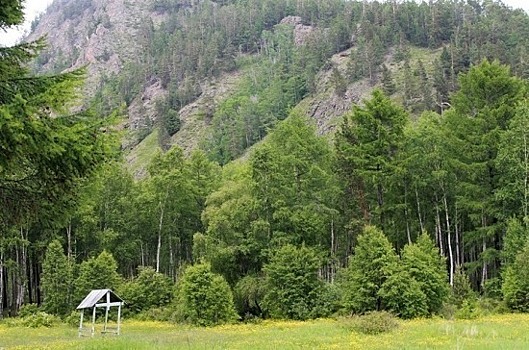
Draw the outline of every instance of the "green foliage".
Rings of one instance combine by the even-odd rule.
[[[36,328],[45,327],[49,328],[57,325],[60,321],[59,317],[43,312],[39,311],[23,317],[10,320],[6,323],[9,327],[17,327]]]
[[[205,263],[187,267],[178,284],[176,297],[178,320],[202,326],[207,326],[231,322],[238,319],[234,308],[232,292],[224,278],[211,272],[211,266]]]
[[[426,294],[421,288],[421,284],[412,277],[411,273],[406,270],[406,266],[394,267],[394,270],[384,283],[378,292],[378,294],[383,301],[385,309],[400,317],[407,319],[426,316],[428,313],[428,300]]]
[[[388,96],[392,96],[396,91],[396,86],[392,76],[392,74],[388,67],[384,64],[382,67],[382,91]]]
[[[165,274],[157,273],[152,267],[138,267],[138,276],[134,279],[123,284],[119,289],[120,295],[127,303],[127,309],[132,311],[133,313],[137,313],[154,308],[162,307],[170,303],[174,294],[172,282]]]
[[[63,251],[63,247],[59,241],[55,240],[48,245],[45,258],[42,266],[41,289],[44,296],[43,308],[46,312],[57,315],[65,315],[69,313],[72,307],[73,279],[73,262],[68,260]]]
[[[263,316],[263,308],[262,304],[267,290],[264,279],[265,278],[253,275],[249,275],[242,278],[236,285],[234,289],[234,300],[238,313],[246,318],[253,316],[259,317]]]
[[[399,174],[398,154],[402,145],[404,130],[408,117],[405,111],[394,103],[378,89],[372,93],[371,99],[365,101],[365,107],[355,106],[352,112],[344,116],[343,122],[336,136],[335,145],[340,173],[347,187],[352,193],[352,200],[359,202],[359,209],[354,209],[354,215],[361,217],[366,221],[373,217],[372,222],[379,225],[385,229],[385,223],[389,209],[386,203],[385,195],[392,182],[392,174]]]
[[[401,262],[404,270],[408,271],[411,279],[418,282],[419,288],[424,294],[426,298],[427,310],[430,314],[439,312],[443,304],[447,299],[449,295],[449,285],[447,279],[445,258],[441,257],[434,243],[426,233],[422,233],[415,244],[407,245],[403,249]]]
[[[359,313],[365,313],[371,311],[382,311],[385,307],[384,298],[380,295],[380,291],[386,281],[390,278],[398,263],[398,257],[387,238],[381,230],[371,226],[367,226],[361,235],[359,235],[354,254],[351,258],[350,263],[344,274],[342,283],[343,303],[344,307],[348,312]],[[390,295],[389,289],[385,294]]]
[[[386,311],[372,311],[360,316],[353,316],[341,319],[342,325],[347,329],[359,333],[371,335],[376,335],[393,331],[399,327],[399,321],[394,315]]]
[[[260,217],[268,223],[273,236],[272,239],[279,245],[286,243],[297,245],[304,243],[308,246],[327,245],[328,241],[327,231],[336,213],[334,199],[338,188],[332,167],[332,153],[327,140],[316,135],[314,127],[311,122],[297,112],[293,112],[288,119],[281,123],[265,142],[252,153],[250,160],[251,174],[254,185],[252,189],[261,210]]]
[[[336,67],[333,67],[331,75],[331,81],[334,87],[334,91],[337,96],[343,98],[347,90],[347,81]]]
[[[503,281],[502,289],[504,298],[508,306],[513,310],[524,312],[529,311],[529,244],[527,241],[522,250],[517,254],[513,263],[506,268],[503,278],[504,282]]]
[[[458,307],[461,307],[466,300],[470,302],[476,299],[476,295],[472,289],[469,278],[461,267],[457,267],[455,271],[453,284],[450,299],[452,303]]]
[[[75,282],[75,297],[74,301],[77,303],[82,301],[91,290],[96,289],[110,289],[117,290],[121,282],[121,278],[117,272],[117,263],[111,254],[105,251],[104,251],[95,258],[90,258],[80,264],[79,270],[79,274]]]
[[[24,304],[19,310],[18,317],[23,318],[33,315],[40,311],[39,308],[40,307],[36,304]]]
[[[303,319],[313,318],[321,316],[327,316],[331,310],[324,310],[318,307],[321,302],[320,298],[324,287],[323,283],[318,276],[318,271],[321,264],[321,259],[315,250],[304,246],[298,248],[292,245],[285,245],[277,250],[271,258],[269,263],[265,265],[263,269],[266,277],[266,293],[263,301],[263,305],[271,316],[276,318]],[[319,315],[318,312],[324,312]]]

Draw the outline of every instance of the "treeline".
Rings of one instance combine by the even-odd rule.
[[[512,309],[527,310],[525,271],[528,199],[527,112],[527,84],[524,78],[526,15],[495,2],[483,4],[438,1],[428,4],[329,1],[200,3],[196,12],[178,2],[158,2],[156,10],[170,11],[175,27],[163,45],[153,39],[165,36],[150,26],[145,35],[153,49],[138,61],[133,75],[124,75],[112,85],[128,95],[134,81],[141,85],[141,77],[156,77],[190,92],[187,102],[199,94],[198,81],[235,67],[225,64],[230,56],[246,73],[239,91],[213,111],[214,136],[204,147],[187,158],[176,146],[152,159],[146,179],[134,180],[119,160],[102,164],[111,154],[107,130],[91,112],[64,118],[49,118],[67,110],[60,108],[72,97],[80,72],[38,79],[35,84],[12,86],[28,73],[19,65],[30,60],[39,46],[21,46],[0,61],[8,83],[1,82],[2,142],[0,185],[2,200],[0,248],[0,314],[16,315],[22,304],[37,303],[50,312],[66,315],[88,289],[112,287],[132,302],[134,312],[165,306],[148,317],[176,318],[206,325],[235,318],[233,303],[240,316],[307,318],[323,316],[339,310],[358,313],[386,309],[408,318],[436,313],[447,300],[458,306],[473,295],[469,287],[486,296],[504,300]],[[338,82],[368,77],[384,87],[345,116],[333,140],[317,136],[311,122],[292,107],[315,88],[314,77],[330,55],[354,44],[348,76],[336,77]],[[415,72],[408,66],[403,74],[427,83],[433,94],[420,96],[421,107],[401,106],[387,97],[398,89],[380,59],[391,45],[406,63],[409,46],[444,47],[432,74],[418,63]],[[291,29],[276,24],[290,13],[317,27],[313,38],[295,47]],[[184,101],[172,87],[168,105],[158,106],[177,130],[175,115]],[[220,43],[208,64],[207,38],[215,34]],[[221,305],[200,305],[202,293],[212,293]],[[141,300],[155,284],[162,299]],[[246,160],[231,161],[260,140]],[[513,70],[497,61],[481,61],[489,55],[511,64]],[[234,59],[242,53],[258,53],[253,59]],[[412,123],[408,110],[416,113],[427,111]],[[424,88],[409,89],[409,97]],[[219,49],[234,50],[222,57]],[[238,36],[248,27],[247,39]],[[150,69],[138,64],[148,59]],[[26,116],[20,125],[16,116]],[[178,4],[175,12],[166,8]]]
[[[135,183],[119,163],[111,163],[83,188],[66,229],[55,231],[54,237],[62,241],[66,254],[55,248],[71,266],[83,261],[68,283],[74,286],[57,288],[62,292],[90,289],[79,281],[95,280],[91,288],[114,287],[133,301],[144,287],[131,284],[148,277],[178,285],[152,307],[167,306],[147,317],[172,318],[206,325],[233,319],[233,307],[227,307],[226,317],[195,315],[196,310],[214,310],[221,307],[199,304],[202,293],[227,296],[217,300],[230,304],[233,297],[241,317],[283,317],[301,319],[323,316],[339,311],[362,313],[373,310],[389,310],[403,317],[424,316],[439,312],[446,301],[457,306],[475,307],[475,292],[503,301],[512,309],[527,310],[525,262],[528,249],[527,208],[527,161],[527,83],[498,62],[485,61],[459,77],[459,90],[451,96],[451,108],[441,114],[426,112],[414,123],[407,112],[377,89],[368,100],[345,115],[333,143],[326,138],[317,136],[311,122],[295,110],[251,152],[248,160],[228,163],[222,170],[201,151],[186,159],[177,147],[152,159],[148,177]],[[102,270],[108,266],[125,278],[139,277],[123,284],[118,277],[106,280],[82,277]],[[95,264],[94,255],[113,256],[117,263]],[[43,284],[45,308],[52,292]],[[45,247],[46,239],[30,243],[30,247]],[[139,266],[153,266],[149,273],[144,269],[137,275]],[[49,278],[48,267],[42,273],[43,282]]]

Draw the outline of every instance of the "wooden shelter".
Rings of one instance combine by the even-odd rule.
[[[124,304],[123,298],[121,298],[110,289],[100,289],[96,290],[92,290],[79,305],[76,309],[81,311],[79,330],[79,337],[81,336],[84,330],[83,325],[84,311],[87,309],[92,309],[92,315],[91,336],[93,336],[95,332],[96,309],[104,307],[105,309],[105,318],[104,327],[102,333],[113,333],[118,335],[120,334],[121,318],[121,309]],[[110,307],[118,307],[117,322],[117,328],[111,330],[108,326],[108,318]]]

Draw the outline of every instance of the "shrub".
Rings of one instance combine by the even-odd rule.
[[[59,323],[60,319],[56,316],[43,312],[38,312],[24,317],[11,319],[7,323],[8,326],[13,327],[27,327],[32,328],[47,327],[51,327]]]
[[[426,316],[428,312],[427,298],[425,294],[421,289],[421,284],[415,280],[406,269],[402,267],[395,267],[395,269],[382,286],[378,293],[382,299],[384,308],[390,311],[400,317],[408,319],[418,317]]]
[[[262,302],[266,291],[264,278],[253,275],[248,275],[241,279],[236,285],[234,289],[234,299],[237,310],[245,319],[254,316],[261,317],[263,312],[262,307]]]
[[[69,315],[64,318],[64,322],[70,326],[73,327],[78,327],[80,322],[80,311],[76,310],[73,310]]]
[[[402,253],[402,262],[404,267],[413,279],[418,282],[419,287],[426,297],[426,305],[428,313],[438,313],[447,299],[450,290],[447,278],[446,269],[446,259],[441,256],[438,249],[430,237],[424,232],[418,239],[416,244],[406,245]]]
[[[395,329],[399,326],[399,320],[392,314],[385,311],[373,311],[360,316],[355,316],[343,318],[341,320],[342,325],[347,329],[359,333],[374,335],[389,332]]]
[[[43,295],[43,307],[46,312],[58,315],[66,315],[71,308],[73,284],[73,262],[70,262],[64,253],[61,243],[55,239],[48,245],[43,265],[41,287]]]
[[[504,275],[504,281],[502,287],[503,296],[507,304],[511,309],[523,312],[529,311],[529,242],[527,242],[522,251],[517,254],[514,262],[506,268]]]
[[[151,267],[138,267],[138,275],[135,279],[124,284],[120,289],[120,294],[127,303],[127,309],[133,313],[137,313],[155,307],[160,307],[168,304],[171,302],[173,294],[173,285],[170,279],[166,276],[164,274],[158,273]]]
[[[475,319],[481,316],[482,316],[482,314],[481,310],[478,306],[477,300],[475,299],[465,299],[462,304],[460,308],[456,310],[455,317],[457,319]]]
[[[105,251],[104,251],[96,258],[91,258],[81,263],[80,268],[79,275],[75,283],[75,294],[77,303],[83,300],[88,293],[93,289],[116,289],[119,285],[121,281],[121,278],[117,272],[117,263],[111,254]]]
[[[223,277],[212,272],[210,264],[206,263],[202,263],[187,268],[178,284],[177,293],[176,314],[177,320],[192,323],[197,325],[206,326],[220,324],[230,322],[237,319],[237,315],[234,308],[232,292],[227,282]]]
[[[175,322],[175,309],[168,307],[160,307],[158,308],[151,308],[141,312],[134,317],[136,319],[142,321],[152,321]]]
[[[20,307],[18,315],[21,318],[27,317],[37,313],[39,310],[39,308],[37,304],[25,304]]]
[[[305,319],[328,315],[328,311],[322,310],[320,297],[324,289],[324,283],[318,278],[318,272],[321,262],[315,250],[304,246],[298,248],[292,245],[285,245],[277,251],[270,261],[264,268],[266,276],[266,292],[263,304],[272,317],[295,319]]]
[[[358,238],[358,242],[355,251],[348,268],[344,271],[341,282],[343,294],[343,304],[347,312],[362,313],[370,311],[380,310],[382,306],[382,299],[379,293],[380,289],[384,283],[391,274],[391,270],[398,264],[398,257],[385,235],[378,229],[369,225]]]
[[[470,280],[461,267],[457,267],[454,275],[454,279],[450,298],[450,302],[459,308],[462,306],[465,300],[475,300],[477,297],[470,284]]]

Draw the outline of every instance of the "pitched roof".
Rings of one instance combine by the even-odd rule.
[[[97,290],[92,290],[83,300],[76,309],[80,310],[81,309],[91,308],[95,305],[108,293],[110,293],[110,302],[123,302],[123,299],[121,298],[110,289],[99,289]]]

